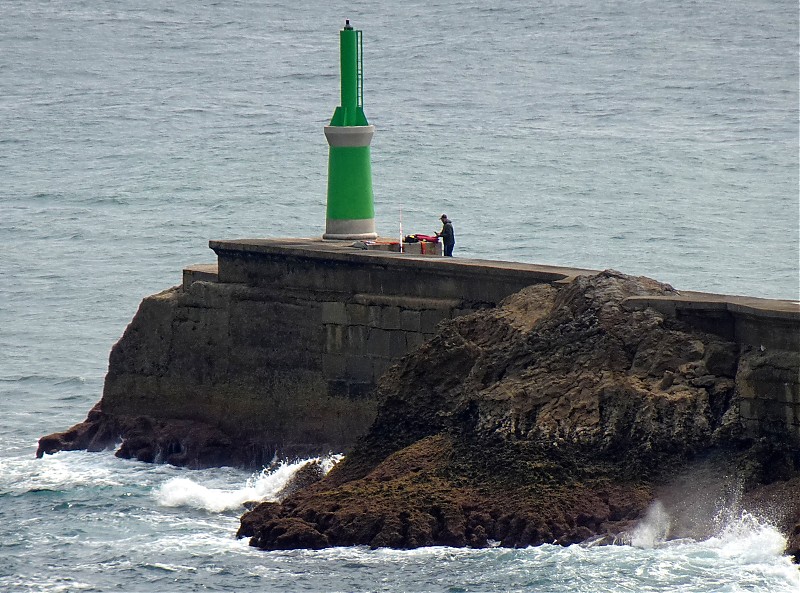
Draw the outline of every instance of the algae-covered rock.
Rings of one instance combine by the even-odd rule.
[[[778,443],[760,443],[764,450],[754,455],[754,444],[744,436],[736,410],[737,344],[697,330],[650,308],[632,311],[623,306],[627,296],[674,294],[670,286],[609,271],[593,277],[581,277],[560,290],[547,285],[533,286],[507,299],[500,307],[442,323],[436,336],[389,370],[380,383],[381,402],[375,423],[350,454],[321,481],[289,497],[260,521],[245,515],[252,544],[270,550],[286,542],[282,526],[288,518],[301,520],[313,544],[409,547],[429,545],[484,546],[493,541],[507,547],[552,543],[570,544],[605,535],[609,541],[628,530],[672,477],[699,462],[725,467],[728,476],[755,477],[772,454],[788,464],[784,477],[797,476],[798,456]],[[800,517],[799,495],[784,502],[793,509],[782,519],[787,526]]]

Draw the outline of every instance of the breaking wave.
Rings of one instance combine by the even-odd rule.
[[[190,478],[182,477],[174,477],[154,489],[153,494],[158,504],[167,507],[191,507],[217,513],[232,510],[240,510],[246,502],[276,501],[280,493],[297,473],[301,469],[311,463],[318,463],[324,476],[337,463],[342,459],[342,455],[331,455],[326,457],[301,460],[296,462],[282,462],[251,476],[241,488],[230,489],[209,487]]]
[[[706,548],[716,550],[722,555],[729,557],[736,556],[747,560],[779,555],[783,553],[788,543],[786,536],[770,521],[745,510],[721,509],[713,520],[718,532],[706,539],[696,540],[691,538],[669,539],[672,517],[660,501],[655,501],[648,510],[644,518],[628,536],[623,536],[621,543],[627,543],[634,547],[644,549],[675,545],[687,542],[694,542]]]

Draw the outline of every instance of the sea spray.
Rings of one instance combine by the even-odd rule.
[[[652,548],[666,540],[669,534],[671,519],[664,506],[660,501],[656,500],[649,508],[644,518],[636,527],[630,537],[630,544],[635,547],[640,548]]]
[[[58,478],[60,505],[43,504],[43,496],[28,489],[45,485],[38,477],[15,495],[5,497],[0,514],[14,510],[27,518],[17,533],[8,535],[3,546],[8,566],[0,569],[0,589],[27,593],[86,588],[140,591],[212,588],[231,590],[332,590],[332,583],[348,583],[352,591],[382,590],[391,593],[403,591],[554,591],[576,593],[609,593],[623,590],[656,592],[715,593],[719,591],[784,592],[800,590],[800,571],[776,549],[783,537],[768,523],[748,514],[720,515],[718,533],[705,539],[660,540],[664,517],[654,510],[649,525],[654,547],[614,546],[588,547],[547,545],[522,549],[421,548],[414,550],[371,550],[361,547],[263,552],[234,537],[241,509],[216,513],[199,506],[168,507],[154,493],[175,478],[187,478],[206,487],[208,496],[250,488],[265,494],[279,490],[304,463],[284,463],[254,474],[228,468],[194,470],[122,460],[108,453],[64,452],[49,458],[68,479]],[[92,464],[104,469],[102,475],[87,473]],[[29,455],[26,463],[42,468],[42,462]],[[109,486],[105,479],[112,474],[121,486]],[[11,475],[1,475],[14,481],[20,478],[21,467]],[[100,480],[87,489],[93,474]],[[334,459],[320,461],[327,468]]]
[[[742,511],[737,515],[728,516],[719,534],[702,542],[707,546],[718,550],[721,556],[739,558],[744,562],[750,563],[781,555],[787,547],[787,539],[776,527],[768,521],[746,511]]]
[[[649,507],[645,516],[629,534],[623,534],[617,543],[628,544],[635,548],[648,549],[660,547],[672,547],[690,543],[706,550],[713,550],[720,556],[730,558],[736,557],[743,562],[757,562],[783,555],[787,545],[787,537],[769,520],[737,507],[720,509],[712,521],[717,527],[716,533],[707,538],[700,539],[686,538],[670,540],[670,529],[673,519],[661,501],[656,500]]]
[[[214,488],[205,486],[188,477],[174,477],[153,489],[153,495],[159,504],[168,507],[176,507],[185,506],[203,509],[210,512],[219,513],[230,510],[240,510],[245,503],[251,501],[273,501],[278,499],[280,493],[297,473],[308,464],[318,464],[324,476],[337,463],[342,459],[342,455],[330,455],[325,457],[308,459],[292,462],[280,462],[251,476],[241,488],[231,489]]]

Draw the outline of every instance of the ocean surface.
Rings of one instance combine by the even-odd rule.
[[[713,538],[665,542],[666,516],[644,521],[627,546],[471,550],[439,548],[401,551],[354,548],[266,553],[234,538],[244,501],[273,498],[298,465],[287,462],[274,471],[253,473],[229,468],[195,471],[116,459],[112,453],[68,452],[35,460],[36,439],[79,422],[100,398],[109,352],[144,297],[179,283],[185,265],[214,261],[209,238],[320,236],[324,230],[327,147],[322,130],[339,102],[338,32],[347,17],[364,32],[365,112],[377,129],[372,148],[377,229],[383,235],[433,232],[443,211],[455,222],[457,256],[606,269],[653,277],[677,289],[797,300],[800,296],[798,249],[798,11],[796,0],[543,0],[537,3],[448,0],[373,2],[244,0],[169,2],[150,0],[0,0],[0,592],[113,591],[263,591],[798,592],[800,574],[783,553],[785,538],[768,522],[741,509],[727,509]]]

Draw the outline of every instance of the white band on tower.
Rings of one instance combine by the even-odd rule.
[[[375,129],[375,125],[368,125],[366,126],[324,126],[324,132],[329,146],[336,147],[362,147],[370,145]]]

